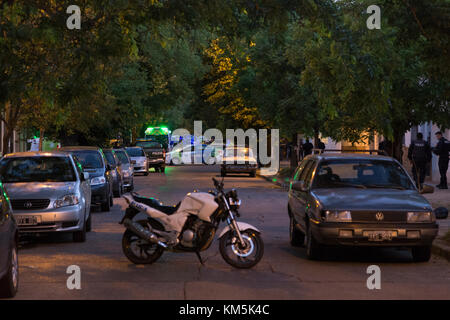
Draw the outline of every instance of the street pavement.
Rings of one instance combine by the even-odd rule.
[[[126,205],[123,199],[114,199],[115,203],[110,213],[93,211],[93,231],[88,234],[86,243],[72,243],[70,235],[56,235],[24,240],[19,251],[20,267],[20,289],[15,299],[284,299],[450,299],[450,263],[444,259],[434,255],[429,263],[413,263],[409,251],[394,249],[347,249],[330,251],[325,261],[310,261],[306,259],[305,248],[294,248],[289,245],[287,205],[287,192],[264,179],[238,175],[225,178],[225,188],[236,188],[242,200],[240,221],[252,224],[261,229],[266,251],[261,262],[251,270],[237,270],[230,266],[222,259],[218,250],[218,240],[202,254],[206,265],[201,265],[193,253],[165,253],[155,264],[142,266],[132,264],[122,253],[121,240],[124,227],[118,224]],[[135,191],[143,195],[157,197],[166,204],[176,204],[188,192],[193,190],[206,191],[213,187],[211,177],[220,177],[218,166],[200,166],[166,167],[166,174],[152,172],[147,176],[135,176]],[[78,265],[81,270],[81,290],[69,290],[65,284],[69,275],[66,271],[69,265]],[[378,265],[381,269],[381,290],[368,290],[366,283],[368,278],[367,269],[369,265]]]

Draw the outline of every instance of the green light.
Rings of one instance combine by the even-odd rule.
[[[169,133],[169,129],[166,127],[161,127],[161,130],[166,133]]]
[[[151,134],[153,132],[154,128],[152,127],[148,127],[145,132],[145,134]]]

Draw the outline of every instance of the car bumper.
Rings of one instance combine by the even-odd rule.
[[[165,164],[165,160],[161,158],[159,159],[153,159],[149,158],[148,161],[148,163],[150,167],[155,166],[159,166]]]
[[[418,246],[431,245],[438,232],[438,225],[434,223],[426,224],[386,224],[382,225],[378,224],[350,224],[328,223],[310,223],[312,232],[315,239],[321,244],[333,246],[387,246]],[[386,231],[391,232],[393,238],[384,240],[376,241],[370,240],[367,233],[372,231]]]
[[[17,218],[20,216],[22,217],[31,216],[38,217],[38,223],[34,225],[18,225],[19,233],[30,233],[53,232],[72,232],[81,230],[85,210],[83,204],[77,204],[79,205],[63,207],[57,209],[41,211],[14,211],[13,215]]]
[[[243,165],[236,164],[232,164],[234,165],[222,165],[222,170],[227,172],[234,173],[248,173],[255,172],[257,169],[257,165],[249,165],[241,164]]]
[[[97,185],[91,185],[91,203],[94,204],[103,203],[109,200],[108,188],[108,184],[106,182],[105,184]]]

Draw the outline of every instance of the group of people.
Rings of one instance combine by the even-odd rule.
[[[301,160],[305,157],[313,152],[314,146],[310,141],[308,138],[303,143],[303,139],[299,139],[299,143],[297,146],[291,143],[292,142],[287,142],[286,148],[286,159],[289,159],[292,153],[293,152],[297,152],[297,160]],[[321,141],[319,139],[318,145],[318,149],[325,150],[325,144]]]
[[[422,133],[417,133],[417,139],[411,142],[408,152],[408,158],[412,164],[412,174],[418,188],[421,189],[425,179],[427,163],[432,160],[432,152],[439,156],[438,167],[439,165],[440,179],[440,183],[436,187],[440,189],[448,189],[447,178],[447,172],[449,164],[450,142],[442,136],[442,132],[439,131],[435,134],[438,140],[438,142],[435,148],[431,148],[428,142],[423,139]]]

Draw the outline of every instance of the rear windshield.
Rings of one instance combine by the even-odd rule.
[[[17,157],[12,158],[5,158],[0,161],[0,175],[3,183],[28,182],[67,182],[76,181],[76,175],[72,164],[69,157]]]
[[[344,160],[330,160],[322,162],[317,169],[313,184],[313,187],[320,188],[347,187],[374,188],[414,189],[412,183],[402,167],[397,162],[381,160],[351,159]]]
[[[82,151],[71,151],[77,158],[82,165],[84,169],[98,169],[103,168],[103,163],[101,154],[97,151],[84,150]]]
[[[126,151],[130,157],[144,157],[145,155],[143,149],[139,148],[126,148]]]
[[[127,152],[116,150],[118,151],[115,151],[116,156],[119,158],[120,162],[124,164],[128,164],[129,163],[129,159],[126,153]]]
[[[113,153],[110,151],[104,151],[104,154],[107,160],[108,164],[112,165],[116,165],[115,159]]]

